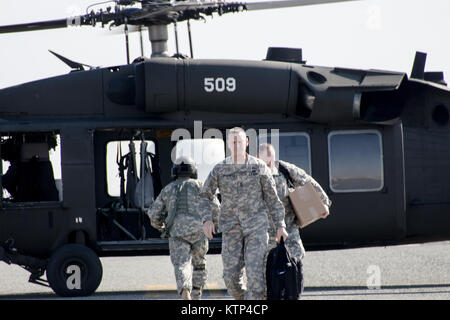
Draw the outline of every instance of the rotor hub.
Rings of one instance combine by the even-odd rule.
[[[168,42],[168,25],[152,25],[147,28],[149,28],[149,39],[151,43],[152,51],[151,57],[169,57],[168,48],[167,42]]]

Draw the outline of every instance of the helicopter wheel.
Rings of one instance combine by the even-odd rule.
[[[87,296],[93,293],[97,289],[101,282],[103,270],[100,260],[93,250],[85,246],[77,244],[68,244],[57,250],[51,257],[46,269],[47,279],[52,290],[58,295],[64,297],[68,297]]]

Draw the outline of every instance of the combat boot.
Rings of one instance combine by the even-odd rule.
[[[201,300],[202,294],[202,288],[200,287],[193,287],[193,289],[191,295],[192,300]]]
[[[181,296],[183,300],[192,300],[191,297],[190,291],[186,289],[183,289],[181,293]]]

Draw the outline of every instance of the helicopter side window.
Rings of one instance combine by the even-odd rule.
[[[2,174],[1,185],[1,191],[2,202],[12,204],[16,203],[58,201],[62,200],[62,189],[60,151],[60,135],[53,132],[40,132],[32,133],[28,132],[26,133],[5,133],[1,135],[1,170]]]
[[[258,143],[271,143],[274,147],[277,153],[276,158],[277,160],[281,160],[289,162],[303,169],[306,173],[311,174],[310,139],[309,134],[302,132],[279,132],[281,133],[260,134],[258,138]]]
[[[175,156],[172,161],[181,156],[187,156],[192,158],[195,162],[197,166],[198,178],[200,181],[204,182],[215,165],[219,162],[225,159],[225,144],[223,139],[215,138],[207,138],[203,139],[186,139],[180,140],[176,143]]]
[[[329,160],[329,169],[330,187],[333,192],[361,192],[380,191],[383,187],[383,159],[381,134],[375,130],[345,131],[333,131],[329,133],[328,138]]]

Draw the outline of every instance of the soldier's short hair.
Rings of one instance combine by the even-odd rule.
[[[263,153],[263,152],[267,152],[267,150],[269,150],[274,153],[275,153],[275,149],[272,144],[268,143],[263,143],[259,145],[258,149],[258,153],[259,155]]]
[[[245,130],[241,127],[234,127],[230,129],[229,129],[227,133],[227,137],[231,134],[239,134],[243,133],[245,137],[247,136]]]
[[[259,146],[259,151],[263,151],[269,149],[274,149],[273,145],[269,143],[261,143]]]

